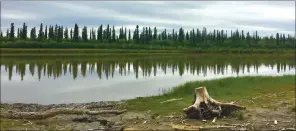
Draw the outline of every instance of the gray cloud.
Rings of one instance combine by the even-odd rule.
[[[81,27],[85,25],[89,27],[97,27],[102,23],[105,27],[107,24],[114,25],[118,28],[122,26],[126,26],[134,31],[135,25],[144,26],[156,26],[161,30],[165,28],[170,31],[174,28],[177,30],[182,27],[186,30],[194,28],[199,28],[206,27],[210,30],[215,29],[233,30],[237,28],[241,30],[253,31],[258,30],[259,34],[266,35],[274,34],[276,32],[280,32],[294,34],[295,30],[295,2],[291,1],[232,1],[228,2],[224,1],[211,1],[207,2],[197,1],[122,1],[88,1],[84,2],[80,1],[61,1],[57,2],[47,1],[6,1],[2,3],[1,21],[3,30],[9,28],[11,22],[15,23],[16,27],[21,27],[22,23],[25,22],[30,26],[27,27],[39,27],[40,23],[55,25],[56,24],[68,27],[73,27],[76,22]]]

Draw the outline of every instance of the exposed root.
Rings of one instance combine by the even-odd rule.
[[[11,112],[13,111],[5,112],[1,112],[1,116],[2,118],[17,119],[44,119],[48,118],[53,117],[60,114],[74,114],[81,115],[85,114],[90,115],[111,114],[113,114],[118,115],[123,113],[127,111],[125,110],[120,111],[116,110],[104,110],[94,111],[78,109],[60,108],[55,108],[57,109],[52,109],[47,111],[41,112]]]

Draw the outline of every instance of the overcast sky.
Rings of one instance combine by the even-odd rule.
[[[80,1],[62,1],[58,2],[54,1],[44,1],[40,2],[36,1],[1,1],[1,18],[2,30],[6,31],[10,27],[10,23],[15,23],[16,28],[21,27],[23,22],[28,23],[28,28],[35,27],[38,29],[41,22],[45,25],[54,25],[56,24],[65,26],[69,28],[73,28],[76,22],[80,27],[84,26],[97,28],[101,23],[106,27],[107,24],[114,25],[117,30],[122,26],[129,28],[133,31],[138,24],[141,30],[143,26],[157,27],[159,31],[165,28],[170,32],[171,32],[173,28],[178,29],[182,27],[186,30],[205,27],[209,30],[216,29],[233,30],[240,29],[238,30],[253,31],[258,30],[259,35],[267,35],[274,34],[277,32],[295,35],[295,1],[283,1],[279,2],[271,1],[260,2],[254,1],[246,1],[242,2],[238,1],[233,1],[229,2],[223,1],[210,1],[206,2],[200,1],[123,1],[88,1],[84,2]]]

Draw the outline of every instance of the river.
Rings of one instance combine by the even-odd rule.
[[[161,94],[171,88],[189,81],[206,80],[228,77],[251,76],[257,76],[262,75],[275,76],[289,74],[295,74],[295,63],[293,55],[244,55],[230,54],[219,55],[215,54],[207,55],[164,54],[148,55],[141,55],[122,54],[118,55],[101,55],[79,56],[72,56],[68,55],[64,56],[55,55],[45,56],[2,56],[1,67],[1,103],[29,103],[50,104],[73,103],[79,103],[99,101],[107,101],[120,100]]]

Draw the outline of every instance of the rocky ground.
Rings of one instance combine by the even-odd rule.
[[[290,106],[296,100],[272,99],[278,96],[275,94],[274,96],[270,95],[251,99],[238,101],[238,103],[247,103],[256,105],[243,111],[237,112],[230,116],[222,118],[218,118],[214,123],[212,120],[201,120],[187,119],[183,114],[175,115],[156,115],[148,111],[145,112],[125,111],[120,105],[125,102],[98,102],[78,104],[39,105],[37,104],[23,104],[19,103],[11,104],[1,104],[1,130],[79,130],[295,130],[295,109]],[[56,109],[70,109],[70,111],[62,111],[48,117],[45,112],[49,113],[56,112]],[[256,102],[261,101],[266,99],[270,100],[268,105]],[[94,114],[98,111],[106,111],[106,113]],[[43,118],[38,117],[34,118],[37,115],[46,116]],[[109,112],[111,111],[119,111],[119,113]],[[85,110],[90,111],[90,113],[86,113]],[[21,112],[26,113],[21,115]],[[20,115],[24,118],[19,118]],[[29,112],[35,112],[33,113],[27,113]]]

